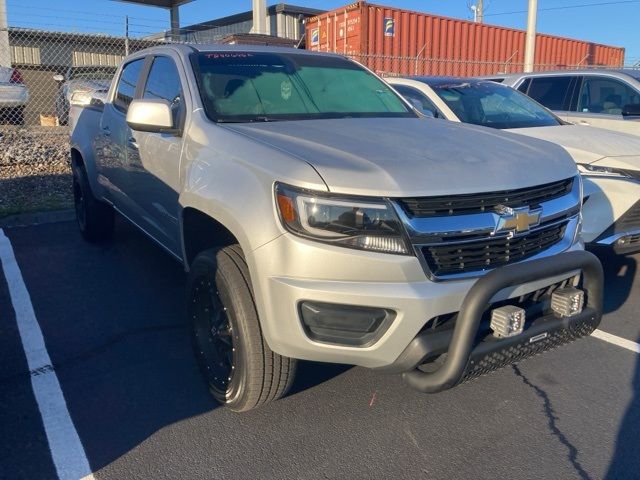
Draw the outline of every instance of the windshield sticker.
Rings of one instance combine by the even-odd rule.
[[[286,101],[289,100],[292,94],[292,85],[290,81],[286,80],[284,80],[281,84],[281,95],[282,99]]]
[[[217,52],[215,53],[211,53],[205,54],[205,57],[208,58],[216,59],[223,58],[247,58],[255,56],[251,53],[227,53]]]

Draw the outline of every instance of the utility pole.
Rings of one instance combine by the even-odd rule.
[[[537,11],[537,0],[529,0],[528,14],[526,38],[525,49],[524,72],[533,72],[535,61],[536,37]]]
[[[484,9],[484,1],[482,0],[477,0],[476,10],[477,16],[476,22],[479,23],[483,23]]]
[[[7,17],[6,0],[0,0],[0,66],[11,67],[11,52],[9,42],[9,38]]]
[[[170,15],[171,37],[172,41],[176,42],[180,40],[180,28],[179,9],[179,5],[171,5],[170,10]]]

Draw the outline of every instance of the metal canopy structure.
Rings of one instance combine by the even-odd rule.
[[[195,0],[113,0],[117,1],[136,4],[144,6],[148,6],[159,7],[169,9],[180,6],[185,4],[190,3]]]
[[[174,40],[178,38],[180,25],[179,16],[179,6],[189,3],[195,0],[113,0],[116,1],[135,4],[145,6],[164,8],[170,10],[170,15],[171,35]]]

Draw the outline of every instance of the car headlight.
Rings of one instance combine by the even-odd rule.
[[[301,189],[282,184],[276,184],[275,191],[277,208],[284,227],[292,233],[303,237],[330,244],[365,250],[396,254],[408,254],[409,250],[403,234],[403,228],[399,219],[390,203],[382,199],[331,194]]]
[[[630,178],[640,180],[640,171],[627,170],[587,164],[577,164],[580,173],[589,176],[619,177]]]
[[[91,102],[92,96],[91,92],[76,91],[71,95],[70,102],[71,105],[82,106],[88,106]]]

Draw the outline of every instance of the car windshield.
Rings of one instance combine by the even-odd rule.
[[[509,87],[492,82],[469,82],[460,81],[458,82],[431,86],[434,90],[462,122],[500,129],[511,129],[562,125],[562,123],[557,117],[536,102],[525,95]]]
[[[100,67],[80,67],[72,68],[69,73],[68,78],[70,80],[86,79],[87,80],[110,80],[114,76],[115,72],[115,67],[102,66]]]
[[[287,53],[229,52],[208,52],[199,54],[195,57],[194,68],[207,115],[214,121],[238,122],[363,117],[416,117],[409,107],[380,79],[355,63],[344,58],[335,56]]]

